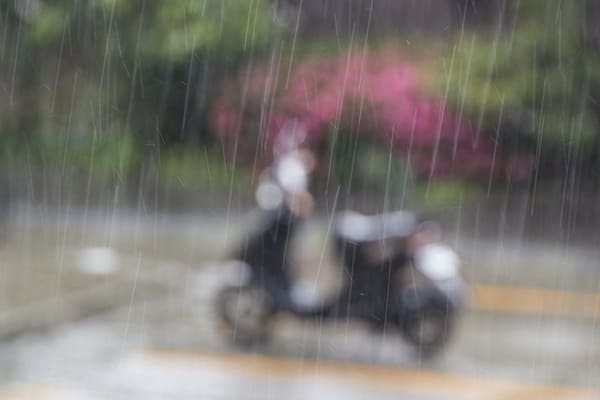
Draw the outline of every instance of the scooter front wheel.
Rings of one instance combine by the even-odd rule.
[[[272,309],[269,297],[265,291],[259,287],[251,286],[235,287],[229,286],[222,289],[217,295],[216,304],[217,311],[223,326],[229,335],[232,342],[245,347],[256,345],[268,340],[270,332],[269,325],[269,321],[272,315]]]

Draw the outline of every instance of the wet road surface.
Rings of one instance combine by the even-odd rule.
[[[276,323],[273,341],[260,347],[242,350],[231,345],[216,320],[211,303],[224,278],[222,264],[201,260],[200,253],[219,253],[218,238],[203,241],[196,231],[187,231],[183,225],[152,230],[144,223],[129,231],[118,226],[119,237],[107,228],[95,236],[88,232],[84,240],[73,225],[59,225],[34,235],[35,225],[20,237],[35,245],[36,253],[22,240],[4,247],[3,276],[7,278],[10,265],[20,265],[27,273],[16,280],[25,288],[40,288],[35,300],[43,293],[63,294],[73,287],[75,296],[56,299],[26,318],[37,320],[43,315],[49,322],[0,341],[0,399],[242,399],[398,399],[600,399],[600,297],[594,289],[596,275],[580,273],[594,263],[585,253],[573,254],[568,260],[550,250],[539,252],[554,259],[545,270],[521,256],[509,259],[520,250],[503,243],[504,260],[512,260],[505,269],[492,266],[487,272],[467,267],[473,288],[470,308],[462,317],[453,341],[443,353],[433,360],[423,359],[394,333],[374,334],[355,321],[319,324],[283,317]],[[78,276],[75,259],[80,247],[92,244],[113,245],[123,266],[111,275]],[[97,289],[98,285],[109,289],[99,291],[99,298],[111,298],[114,304],[74,318],[58,318],[69,303],[89,301],[89,296],[77,297]],[[54,279],[59,269],[61,278],[48,289],[45,282],[30,281],[43,263],[36,260],[60,261],[44,275]],[[473,253],[486,251],[483,243],[474,248],[465,242],[461,246]],[[566,261],[578,265],[579,270],[554,267]],[[522,275],[506,272],[522,267],[519,263],[530,265]],[[14,306],[0,302],[0,311],[10,311]],[[501,265],[502,257],[496,255],[493,262]],[[11,299],[22,299],[19,289]],[[149,238],[140,233],[136,230],[150,232]],[[13,321],[0,312],[3,321]],[[198,249],[199,241],[209,250]]]
[[[216,323],[211,306],[211,295],[220,283],[218,265],[207,265],[199,272],[188,273],[178,295],[165,293],[147,298],[135,298],[125,307],[50,330],[27,335],[3,343],[0,349],[4,380],[0,398],[81,399],[162,398],[185,399],[200,398],[215,399],[338,398],[359,399],[378,398],[449,399],[598,399],[600,384],[600,352],[598,327],[594,320],[575,316],[555,315],[531,316],[530,311],[505,313],[470,311],[463,318],[460,330],[448,349],[435,360],[423,360],[397,336],[373,334],[357,323],[317,324],[282,318],[276,327],[273,342],[260,348],[243,351],[230,346]]]

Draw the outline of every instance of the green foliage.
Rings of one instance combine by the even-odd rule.
[[[416,206],[422,210],[433,209],[442,209],[445,207],[459,207],[463,204],[469,204],[478,197],[481,196],[481,190],[476,186],[460,180],[432,180],[434,181],[420,183],[417,188],[415,194]]]
[[[405,191],[409,191],[413,189],[414,183],[414,176],[412,175],[407,162],[392,152],[386,151],[380,147],[369,147],[361,149],[360,155],[357,159],[356,166],[356,180],[363,184],[367,184],[374,190],[380,193],[387,193],[394,196],[403,195]]]
[[[42,163],[60,167],[64,162],[76,169],[89,169],[101,174],[130,173],[138,168],[145,151],[142,143],[169,144],[186,128],[195,130],[190,136],[201,137],[202,125],[187,123],[184,119],[203,112],[202,104],[210,91],[210,81],[247,57],[255,55],[269,43],[274,32],[269,0],[184,0],[164,1],[142,0],[33,0],[26,2],[7,2],[0,5],[0,18],[7,23],[0,34],[0,39],[7,44],[0,59],[0,71],[15,71],[14,80],[4,81],[0,76],[0,83],[11,91],[0,107],[0,118],[3,122],[2,157],[6,160],[17,147]],[[203,121],[201,116],[194,121]]]
[[[235,189],[248,193],[253,193],[252,178],[247,170],[243,168],[235,167],[220,155],[220,150],[213,148],[186,150],[182,148],[174,148],[161,155],[160,168],[160,175],[179,189],[196,189],[201,188],[206,193],[227,193]]]
[[[539,138],[543,146],[556,148],[587,143],[597,134],[598,122],[587,98],[590,84],[600,77],[595,71],[600,64],[600,60],[586,49],[581,28],[584,2],[552,0],[548,1],[523,1],[514,11],[518,18],[514,29],[497,34],[465,33],[457,36],[450,47],[434,85],[438,93],[447,91],[448,97],[455,107],[477,118],[478,128],[494,135],[500,119],[501,140],[506,143],[535,143]]]
[[[224,162],[217,148],[206,149],[206,106],[215,97],[211,83],[230,73],[245,59],[258,57],[277,38],[277,49],[293,50],[292,62],[313,56],[328,55],[354,48],[387,46],[390,38],[341,38],[333,33],[308,41],[279,35],[272,20],[270,0],[25,0],[0,2],[0,41],[4,44],[0,57],[0,147],[0,162],[32,163],[58,170],[66,166],[81,173],[114,177],[137,172],[149,147],[168,144],[174,147],[161,154],[161,174],[177,184],[227,190],[245,180],[253,182],[244,171],[232,175],[231,166]],[[454,108],[479,125],[482,133],[494,136],[501,116],[500,140],[518,150],[523,142],[535,150],[536,142],[559,151],[574,145],[590,154],[598,151],[592,144],[599,138],[598,106],[591,104],[589,92],[600,89],[600,56],[588,50],[584,36],[585,1],[557,0],[526,0],[507,3],[507,19],[503,33],[482,30],[459,32],[451,38],[443,61],[434,67],[426,64],[445,42],[421,37],[410,42],[402,38],[406,58],[433,71],[432,91],[447,96]],[[406,160],[391,156],[386,145],[355,142],[356,136],[332,132],[326,153],[332,162],[325,169],[330,182],[396,195],[415,188],[411,170],[405,170]],[[430,183],[421,196],[434,202],[454,201],[467,193],[461,182]],[[182,140],[183,125],[193,131]],[[195,144],[184,152],[178,144]],[[184,119],[195,113],[199,114],[189,124]],[[513,30],[512,15],[519,16]],[[285,77],[288,67],[284,65],[281,76]]]
[[[262,0],[240,1],[206,0],[189,2],[159,2],[152,15],[152,20],[145,23],[142,35],[141,52],[152,58],[160,60],[168,59],[175,60],[184,60],[190,54],[200,51],[210,51],[212,55],[229,56],[252,49],[267,42],[273,27],[267,9],[267,4]]]
[[[63,9],[58,7],[43,7],[43,14],[41,11],[33,20],[33,21],[26,31],[28,43],[40,48],[53,44],[60,37],[65,26],[65,14]]]
[[[32,12],[25,31],[30,44],[43,48],[59,42],[65,29],[71,41],[78,42],[82,51],[87,39],[91,34],[97,56],[104,57],[107,49],[116,52],[120,57],[131,58],[141,57],[143,62],[185,62],[191,54],[210,53],[212,57],[232,58],[260,47],[268,42],[274,28],[269,10],[269,3],[265,0],[197,0],[155,1],[133,0],[92,0],[75,2],[67,0],[53,2],[40,1],[39,10]]]
[[[101,132],[95,132],[91,135],[83,135],[79,137],[74,137],[54,132],[49,132],[43,135],[37,150],[45,168],[54,171],[71,170],[83,176],[89,176],[99,179],[121,179],[140,169],[143,154],[135,136],[130,133],[119,130],[109,130]]]
[[[384,145],[370,132],[362,132],[358,134],[351,134],[347,131],[341,131],[336,135],[330,135],[326,136],[327,155],[319,169],[326,175],[326,182],[329,187],[341,186],[342,190],[347,190],[382,195],[395,202],[401,203],[412,198],[414,192],[416,179],[406,159],[402,157],[395,151]]]

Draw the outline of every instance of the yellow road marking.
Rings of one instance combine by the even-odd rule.
[[[517,399],[522,400],[553,399],[586,400],[595,398],[596,393],[591,389],[565,386],[551,386],[521,383],[511,381],[427,370],[393,367],[387,366],[287,358],[245,353],[216,354],[160,349],[148,349],[141,351],[141,355],[155,361],[171,363],[183,363],[191,367],[220,367],[231,373],[254,376],[305,379],[316,377],[377,386],[401,392],[409,392],[427,395],[436,395],[446,398],[505,400]]]
[[[60,400],[68,398],[68,392],[58,388],[39,384],[18,384],[3,388],[0,388],[0,400]]]
[[[586,317],[596,319],[600,318],[600,293],[579,293],[549,289],[525,287],[517,287],[475,284],[470,287],[473,295],[470,304],[471,309],[498,312],[507,312],[531,314]]]

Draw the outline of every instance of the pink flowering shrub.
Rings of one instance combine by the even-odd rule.
[[[236,148],[236,155],[243,160],[254,162],[267,162],[272,156],[272,147],[288,130],[283,128],[291,122],[301,124],[306,132],[308,143],[317,147],[337,128],[341,134],[353,133],[370,135],[377,138],[384,146],[393,146],[395,152],[410,159],[414,170],[422,177],[437,176],[461,176],[498,177],[510,174],[514,178],[528,177],[531,163],[525,158],[507,157],[486,133],[476,132],[471,121],[464,115],[458,115],[441,99],[426,95],[422,89],[422,80],[428,78],[398,52],[389,49],[378,53],[354,52],[333,57],[308,59],[293,67],[288,79],[288,64],[286,60],[272,59],[256,65],[249,65],[235,78],[224,83],[221,97],[214,103],[210,118],[212,130],[232,148]]]

